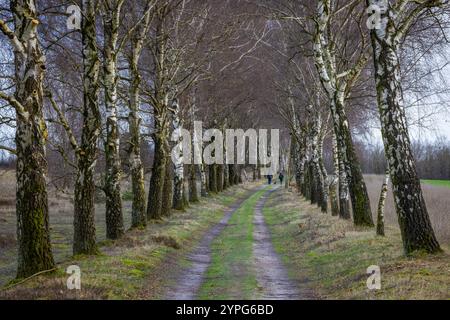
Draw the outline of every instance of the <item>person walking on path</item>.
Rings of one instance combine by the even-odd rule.
[[[279,175],[280,185],[283,185],[284,176],[283,172],[280,171]]]

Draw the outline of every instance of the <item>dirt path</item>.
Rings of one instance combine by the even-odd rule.
[[[255,207],[254,216],[254,240],[253,253],[255,262],[256,278],[259,286],[262,290],[260,298],[274,300],[286,300],[301,299],[300,293],[295,283],[288,277],[288,273],[279,256],[275,251],[271,240],[271,236],[268,228],[265,222],[262,210],[268,198],[276,189],[272,189],[264,194],[259,200]]]
[[[206,295],[212,299],[225,292],[228,298],[242,299],[246,297],[254,299],[286,300],[303,298],[297,286],[296,282],[290,279],[287,271],[280,258],[274,249],[271,239],[270,231],[265,223],[262,210],[267,199],[277,188],[261,192],[261,187],[250,192],[246,197],[235,202],[225,213],[221,221],[210,229],[203,237],[195,249],[184,258],[188,265],[176,273],[174,284],[167,288],[165,298],[171,300],[192,300],[197,298],[205,282],[214,281],[214,289]],[[234,271],[230,273],[215,270],[212,275],[206,276],[208,269],[212,264],[212,258],[219,253],[211,249],[218,249],[211,244],[220,240],[227,241],[224,237],[237,237],[242,240],[241,246],[234,245],[230,247],[223,248],[227,253],[221,251],[220,256],[225,260],[219,263],[226,270],[232,269]],[[237,226],[241,225],[242,221],[232,217],[239,208],[246,208],[249,219],[247,225],[243,230],[250,230],[250,239],[248,243],[248,256],[242,257],[237,261],[233,252],[239,253],[245,250],[244,239]],[[249,276],[256,280],[250,287],[242,287],[239,285],[245,281]],[[241,210],[239,216],[246,214]],[[230,225],[230,219],[233,219],[234,223]],[[256,195],[259,191],[261,195]]]
[[[233,214],[241,205],[245,201],[253,194],[261,189],[259,187],[245,197],[238,200],[226,211],[221,221],[210,229],[203,237],[198,245],[186,258],[189,267],[185,268],[178,274],[175,286],[168,289],[165,298],[169,300],[191,300],[196,299],[199,290],[204,278],[205,273],[211,262],[211,244],[215,238],[219,235],[228,224],[228,222]]]

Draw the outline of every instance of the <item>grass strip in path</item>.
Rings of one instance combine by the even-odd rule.
[[[253,256],[256,273],[256,278],[258,283],[258,287],[262,289],[258,298],[272,300],[288,300],[305,299],[309,296],[300,289],[296,282],[289,278],[287,270],[279,255],[275,252],[272,240],[271,234],[266,223],[262,212],[268,198],[274,192],[278,189],[278,187],[269,191],[262,196],[257,203],[254,212],[254,237]]]
[[[253,194],[248,200],[246,200],[242,205],[232,216],[227,226],[217,238],[213,241],[211,246],[212,250],[211,263],[206,273],[205,280],[202,285],[199,292],[198,298],[203,299],[250,299],[255,297],[255,290],[258,286],[253,265],[253,226],[254,209],[257,202],[267,189],[263,189]]]

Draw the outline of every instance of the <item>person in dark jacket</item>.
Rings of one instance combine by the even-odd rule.
[[[268,184],[271,185],[272,183],[273,176],[272,175],[268,175],[267,177],[268,181]]]
[[[282,185],[283,184],[284,176],[283,172],[280,172],[279,175],[280,185]]]

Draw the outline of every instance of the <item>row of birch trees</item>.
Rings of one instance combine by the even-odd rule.
[[[26,277],[55,267],[49,232],[48,183],[58,178],[48,176],[47,148],[59,154],[64,164],[64,175],[70,175],[73,185],[68,192],[73,196],[74,216],[73,254],[95,254],[99,252],[96,239],[95,206],[98,190],[104,193],[106,213],[106,235],[108,239],[118,239],[125,233],[122,182],[125,178],[123,167],[128,168],[132,192],[131,227],[144,228],[148,221],[163,219],[169,216],[172,209],[184,210],[188,203],[199,201],[199,197],[222,191],[242,181],[242,165],[187,165],[172,161],[172,150],[179,139],[181,128],[193,129],[194,121],[204,119],[204,126],[225,129],[237,125],[242,119],[235,115],[237,108],[249,100],[246,95],[236,94],[221,106],[209,99],[208,82],[219,86],[221,80],[240,73],[243,57],[255,49],[254,39],[258,28],[237,16],[242,13],[228,2],[216,1],[201,2],[189,0],[82,0],[69,7],[59,1],[13,0],[2,2],[0,25],[2,33],[2,52],[4,40],[10,49],[3,64],[10,66],[11,75],[3,78],[0,94],[3,118],[9,108],[14,113],[11,127],[15,132],[14,142],[0,147],[16,156],[17,196],[18,264],[17,278]],[[147,144],[151,145],[153,164],[150,170],[144,166],[144,160],[151,156],[142,149]],[[146,171],[151,173],[146,194]]]
[[[406,115],[403,85],[409,83],[402,75],[402,57],[412,56],[407,44],[419,40],[421,30],[436,31],[430,38],[427,49],[423,48],[414,57],[419,60],[441,45],[436,41],[445,35],[447,1],[420,1],[401,0],[363,1],[314,0],[316,1],[285,2],[281,5],[268,1],[263,5],[278,24],[280,36],[277,43],[268,44],[278,57],[284,57],[283,76],[273,83],[280,89],[278,112],[289,126],[291,134],[291,170],[300,193],[327,212],[329,205],[333,215],[352,220],[356,226],[374,227],[369,199],[352,133],[357,131],[360,119],[370,113],[365,105],[377,105],[375,110],[381,128],[388,171],[380,198],[377,233],[384,234],[383,212],[389,178],[391,182],[405,253],[409,255],[416,251],[435,253],[441,250],[430,222],[414,160]],[[324,168],[323,145],[325,138],[332,141],[334,175],[328,175]],[[351,122],[355,123],[356,129],[351,127]]]

